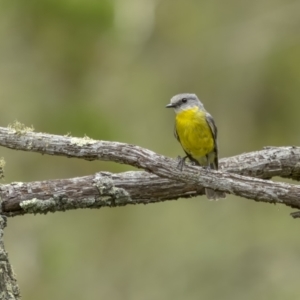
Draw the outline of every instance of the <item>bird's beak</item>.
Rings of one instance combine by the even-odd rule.
[[[174,106],[174,104],[169,103],[171,104],[166,105],[166,108],[173,108]]]

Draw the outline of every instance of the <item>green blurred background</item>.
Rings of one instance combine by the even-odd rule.
[[[14,1],[2,0],[0,8],[0,73],[1,127],[18,120],[38,131],[64,135],[68,133],[81,137],[85,134],[92,138],[136,144],[173,158],[183,152],[173,136],[174,113],[164,108],[174,94],[185,92],[195,92],[216,120],[219,130],[220,157],[225,157],[259,149],[264,146],[299,145],[300,79],[300,1],[272,0],[237,1],[153,0],[72,0],[41,0]],[[152,205],[96,210],[82,210],[38,216],[25,216],[10,219],[5,233],[5,242],[21,288],[23,299],[109,299],[113,300],[192,299],[297,299],[299,295],[299,273],[300,257],[299,222],[288,216],[291,210],[282,206],[267,205],[235,197],[228,197],[226,201],[208,202],[204,196],[193,199],[174,201]],[[101,171],[120,172],[133,169],[127,166],[104,162],[90,162],[15,151],[1,148],[1,154],[7,162],[5,183],[81,176]]]

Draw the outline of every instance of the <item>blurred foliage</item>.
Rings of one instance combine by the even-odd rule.
[[[14,1],[2,0],[0,12],[0,96],[2,106],[1,127],[17,120],[40,131],[56,134],[87,135],[92,138],[133,143],[172,157],[183,153],[172,134],[174,114],[164,108],[174,94],[182,92],[195,92],[215,119],[219,129],[219,143],[221,157],[259,149],[271,145],[299,145],[298,114],[300,107],[300,2],[296,0],[229,1],[163,0],[85,0],[43,0]],[[85,210],[42,216],[29,216],[10,219],[5,238],[7,247],[18,278],[24,299],[174,299],[296,299],[298,293],[298,267],[300,245],[296,222],[288,216],[290,209],[255,203],[229,196],[226,201],[211,203],[202,198],[151,205],[109,209],[97,211]],[[105,162],[90,162],[1,149],[1,155],[6,159],[6,177],[3,183],[81,176],[102,170],[118,172],[133,168]]]

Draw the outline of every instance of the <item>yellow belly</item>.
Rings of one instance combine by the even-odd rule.
[[[202,164],[203,158],[208,154],[213,151],[214,147],[214,139],[210,128],[206,120],[205,116],[205,112],[201,111],[197,108],[193,108],[181,112],[176,115],[176,130],[182,146],[184,150],[201,164]]]

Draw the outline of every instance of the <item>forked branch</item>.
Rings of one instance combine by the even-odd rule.
[[[147,172],[128,172],[117,174],[102,172],[95,175],[78,178],[26,183],[14,183],[1,186],[0,191],[3,214],[12,215],[28,213],[45,213],[49,211],[53,211],[87,207],[91,208],[155,202],[176,199],[180,197],[189,197],[203,194],[203,187],[208,187],[256,201],[284,204],[293,208],[300,209],[300,186],[292,184],[269,181],[273,176],[277,176],[299,180],[300,176],[300,147],[281,147],[277,148],[269,147],[261,151],[248,153],[225,159],[220,160],[220,171],[205,170],[196,166],[187,166],[180,172],[176,167],[178,161],[163,156],[138,146],[115,142],[93,140],[89,138],[78,138],[40,133],[36,133],[22,128],[18,129],[12,128],[0,128],[0,145],[11,149],[92,160],[112,161],[137,167]]]

